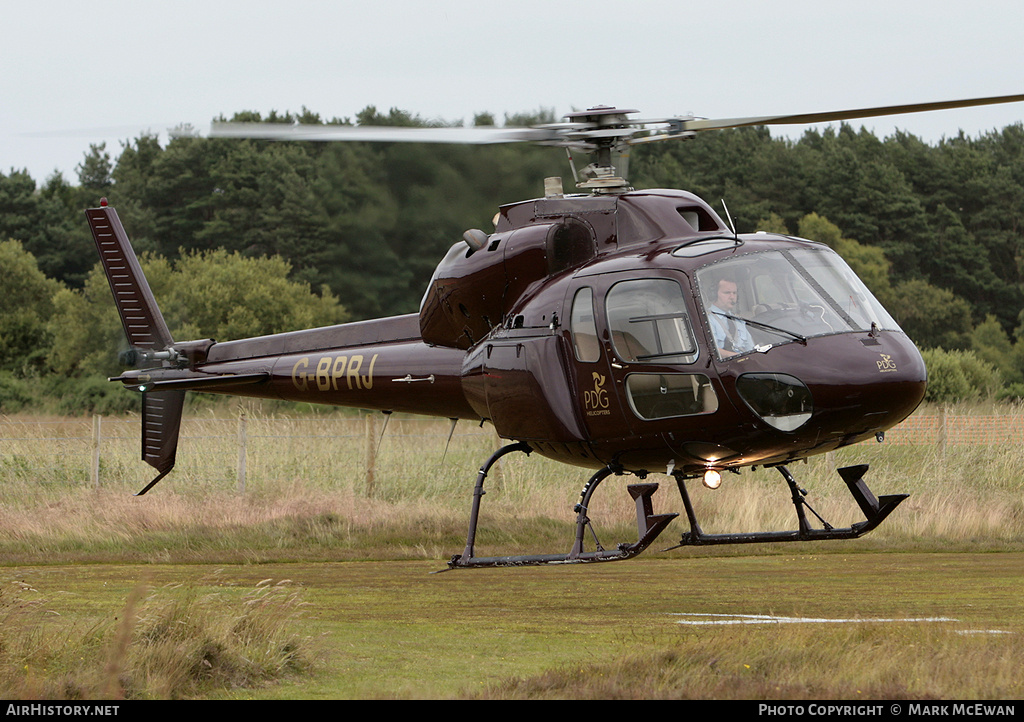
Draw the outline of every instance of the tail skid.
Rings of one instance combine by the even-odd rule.
[[[135,359],[160,363],[175,356],[172,337],[117,214],[103,199],[100,208],[86,210],[87,219],[128,341]],[[174,467],[185,390],[143,391],[142,460],[156,469],[159,475],[137,494],[143,495]]]

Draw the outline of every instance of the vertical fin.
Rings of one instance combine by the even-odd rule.
[[[87,218],[130,348],[153,352],[172,348],[173,340],[121,222],[115,210],[107,206],[104,198],[100,207],[86,210]],[[143,495],[174,468],[185,390],[180,390],[143,392],[143,404],[141,446],[141,459],[157,470],[158,476],[136,495]]]
[[[142,437],[142,460],[153,467],[158,471],[158,476],[139,492],[135,496],[142,496],[174,468],[183,404],[186,392],[182,390],[143,392]]]
[[[116,212],[113,208],[103,205],[99,208],[85,210],[89,225],[130,346],[134,348],[157,351],[167,349],[173,344],[173,340],[138,261]]]

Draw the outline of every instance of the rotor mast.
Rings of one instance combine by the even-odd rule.
[[[593,155],[594,159],[581,173],[585,180],[577,180],[577,187],[599,193],[619,193],[631,190],[628,181],[629,140],[636,132],[635,124],[628,119],[628,114],[639,112],[600,105],[587,110],[566,114],[568,128],[563,143],[568,149],[579,148]],[[618,153],[618,164],[613,164],[613,152]],[[573,173],[577,176],[574,166]]]

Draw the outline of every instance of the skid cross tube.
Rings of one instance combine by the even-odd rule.
[[[494,454],[480,470],[475,488],[467,544],[463,554],[453,556],[448,564],[448,569],[520,566],[529,566],[617,561],[632,558],[646,549],[677,514],[656,515],[652,513],[651,495],[658,489],[658,484],[637,484],[628,486],[628,490],[637,505],[638,541],[632,544],[618,544],[615,549],[606,550],[601,545],[591,525],[587,512],[591,498],[598,485],[610,475],[619,475],[623,473],[621,467],[610,464],[596,472],[588,481],[581,492],[581,499],[574,509],[577,514],[575,540],[570,553],[507,556],[501,557],[474,557],[475,534],[479,516],[480,500],[484,493],[483,482],[491,465],[504,454],[513,451],[531,452],[530,446],[522,442],[504,447]],[[588,526],[594,538],[596,551],[584,551],[584,540]]]
[[[889,495],[876,498],[862,479],[868,468],[865,464],[837,469],[867,519],[845,528],[834,528],[812,509],[805,499],[806,491],[800,488],[787,468],[781,465],[776,467],[787,482],[798,519],[798,529],[789,531],[740,533],[705,534],[699,524],[682,475],[675,476],[691,528],[674,548],[689,546],[840,539],[856,538],[876,528],[908,495],[904,494]],[[813,528],[807,520],[805,507],[824,525],[822,529]]]

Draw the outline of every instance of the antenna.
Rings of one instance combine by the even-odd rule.
[[[730,228],[731,228],[735,238],[738,240],[738,235],[732,218],[724,198],[721,201],[723,205]]]

